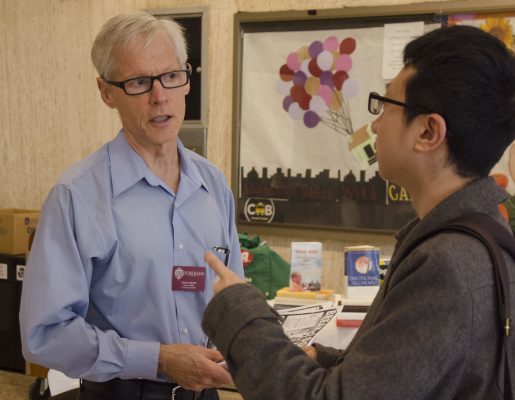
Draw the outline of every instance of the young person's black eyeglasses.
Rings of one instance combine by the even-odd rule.
[[[402,102],[382,96],[375,92],[370,92],[368,102],[368,110],[371,114],[375,115],[379,115],[381,113],[384,103],[388,103],[403,107],[409,109],[419,110],[424,113],[432,113],[433,111],[423,107],[415,106],[410,106],[403,102]]]

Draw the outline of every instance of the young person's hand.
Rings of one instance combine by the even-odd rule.
[[[229,286],[236,284],[246,283],[246,281],[242,279],[223,264],[215,255],[210,252],[206,253],[204,258],[211,268],[217,273],[218,277],[215,281],[213,285],[213,289],[215,294],[219,293],[220,291]]]
[[[302,348],[303,350],[309,358],[315,361],[317,360],[317,351],[315,347],[311,346],[306,346]]]

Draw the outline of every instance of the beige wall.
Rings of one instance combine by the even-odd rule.
[[[120,125],[116,113],[104,106],[98,95],[95,82],[96,75],[89,58],[90,45],[101,26],[109,17],[119,13],[147,9],[207,7],[209,17],[208,136],[208,158],[221,168],[230,181],[231,167],[233,35],[234,14],[238,12],[253,12],[283,10],[325,9],[432,2],[421,0],[210,0],[0,0],[0,163],[0,207],[40,208],[51,186],[65,168],[93,151],[114,136]],[[381,245],[390,254],[393,240],[390,236],[342,233],[324,240],[324,283],[329,287],[341,289],[341,280],[332,278],[340,274],[343,261],[342,253],[344,245],[367,243]],[[318,240],[318,234],[311,231],[300,231],[298,235],[270,233],[264,237],[288,260],[290,240]],[[498,0],[486,0],[482,3],[490,4]]]

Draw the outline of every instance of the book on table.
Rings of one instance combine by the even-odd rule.
[[[300,292],[307,291],[319,291],[321,288],[322,252],[322,242],[291,242],[291,264],[290,287],[291,290]]]

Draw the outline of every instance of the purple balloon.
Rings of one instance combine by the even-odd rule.
[[[318,114],[313,111],[307,111],[304,115],[303,119],[305,126],[309,128],[313,128],[317,126],[320,121],[320,116],[319,118]]]
[[[283,107],[286,112],[288,112],[289,108],[294,101],[291,96],[286,96],[283,101]]]
[[[293,81],[295,85],[304,86],[304,84],[307,78],[306,74],[302,71],[298,71],[294,74],[293,79]]]
[[[324,49],[323,44],[321,41],[315,41],[311,43],[308,49],[308,54],[313,58],[317,57],[323,50]]]
[[[332,77],[333,79],[333,73],[330,71],[323,71],[320,76],[320,84],[328,86],[332,88],[333,86],[333,82]]]

